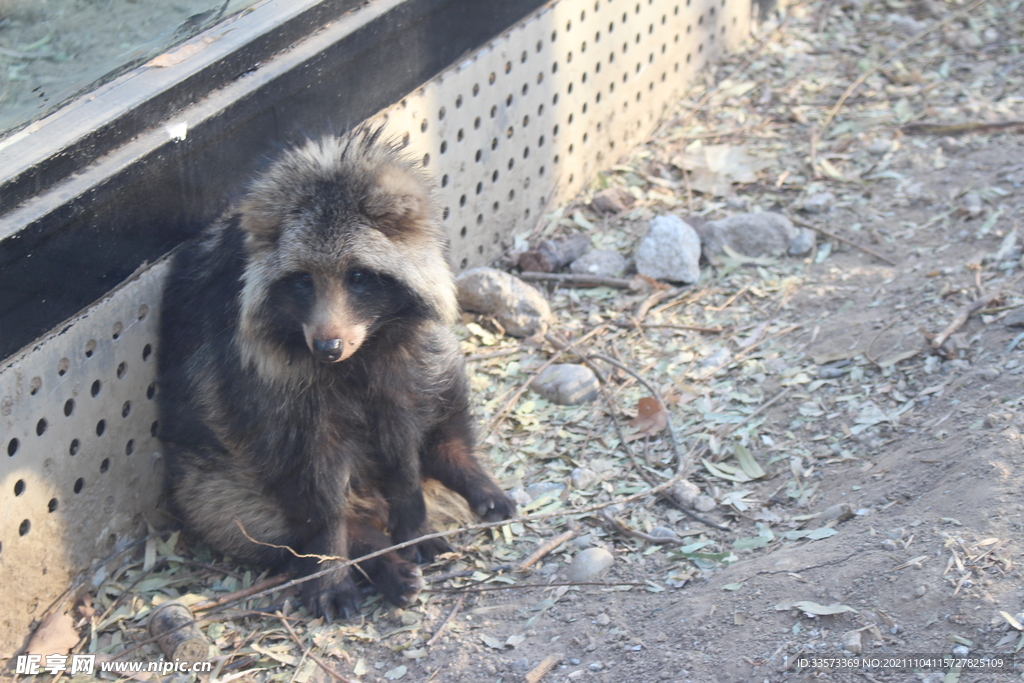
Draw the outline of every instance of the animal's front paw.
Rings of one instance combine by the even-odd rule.
[[[345,567],[310,580],[303,584],[302,599],[308,611],[314,616],[322,616],[329,622],[338,617],[349,619],[359,615],[362,598],[360,591],[349,574],[349,568]]]
[[[415,550],[415,558],[417,562],[422,564],[432,562],[438,555],[455,550],[444,538],[434,538],[420,541],[413,546]],[[425,534],[435,533],[432,528],[427,527],[423,530]]]
[[[402,560],[382,562],[375,574],[370,577],[372,582],[391,603],[400,607],[405,607],[413,602],[425,585],[420,568],[416,564]]]
[[[489,522],[501,521],[515,516],[516,508],[515,502],[496,486],[491,486],[483,489],[468,501],[475,514],[482,519]]]

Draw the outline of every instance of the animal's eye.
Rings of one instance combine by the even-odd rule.
[[[353,284],[362,284],[366,283],[369,279],[369,275],[366,271],[357,269],[350,272],[349,277],[349,282]]]
[[[298,280],[302,285],[309,286],[313,286],[313,277],[308,273],[305,272],[298,274]]]

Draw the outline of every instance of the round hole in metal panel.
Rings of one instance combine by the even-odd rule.
[[[154,421],[151,426],[151,436],[156,437],[158,433],[159,427],[159,423],[158,421]]]
[[[570,144],[568,148],[568,153],[571,154],[573,153],[574,149],[574,145],[572,144]]]
[[[495,73],[491,72],[489,75],[488,80],[489,85],[493,85],[496,81],[496,77]]]
[[[506,106],[511,106],[513,102],[513,95],[509,94],[506,98]]]
[[[462,194],[460,198],[460,207],[464,207],[466,203],[467,198],[465,194]]]
[[[18,530],[19,536],[25,536],[30,531],[31,525],[30,520],[26,519],[21,522]]]
[[[425,133],[428,129],[429,125],[429,123],[427,119],[423,119],[420,126],[421,133]]]
[[[443,174],[441,181],[441,186],[442,188],[447,187],[449,180],[449,178],[447,174]]]
[[[478,214],[476,221],[477,225],[481,225],[483,222],[483,214]]]
[[[468,258],[463,258],[460,263],[460,270],[464,270],[467,267],[468,263]]]
[[[495,105],[491,107],[490,112],[490,116],[491,118],[495,118],[497,113],[497,106]]]
[[[26,486],[24,480],[18,480],[14,486],[14,492],[15,496],[21,496],[25,492]]]
[[[47,428],[48,424],[46,418],[40,418],[36,426],[36,432],[38,436],[42,436],[45,432]]]
[[[407,131],[402,137],[401,146],[403,148],[407,147],[410,143],[411,137]]]
[[[476,187],[476,194],[478,195],[482,193],[483,187],[483,183],[479,181]]]
[[[479,129],[481,124],[481,118],[477,116],[474,120],[474,129]]]
[[[456,108],[460,108],[461,107],[463,102],[463,98],[461,94],[459,95],[458,95],[455,102]]]
[[[73,490],[75,494],[79,494],[83,490],[84,486],[84,478],[79,477],[74,483]]]
[[[57,373],[59,377],[65,375],[70,366],[70,360],[67,358],[61,358],[58,364]]]
[[[109,458],[104,458],[101,463],[100,468],[100,472],[105,473],[109,470],[110,462]]]
[[[118,340],[123,331],[123,324],[120,322],[116,322],[112,328],[112,340]]]
[[[430,158],[430,156],[428,152],[426,155],[425,153],[422,162],[422,166],[425,167],[429,166]]]
[[[553,136],[557,136],[559,129],[558,123],[553,126],[553,133],[552,131]]]
[[[506,62],[505,68],[505,72],[506,74],[510,73],[512,66],[511,62]]]
[[[494,202],[492,206],[492,210],[493,214],[498,212],[500,207],[499,202]],[[482,215],[481,217],[481,223],[482,221]]]
[[[153,400],[156,390],[156,382],[150,384],[147,388],[146,394],[148,399]]]
[[[125,456],[131,456],[134,450],[134,439],[129,439],[126,444],[125,449]]]
[[[449,218],[450,214],[450,208],[446,206],[443,210],[443,212],[442,216],[443,220],[447,220]]]
[[[484,253],[484,249],[483,245],[479,245],[477,249],[478,253],[482,255]]]
[[[508,165],[507,165],[509,170],[513,170],[512,169],[514,165],[514,159],[509,159]]]
[[[473,96],[477,96],[479,92],[479,84],[474,84],[472,91]]]
[[[152,352],[152,344],[146,344],[143,349],[142,355],[143,361],[148,361],[151,356]]]
[[[20,442],[18,438],[12,438],[9,442],[7,448],[7,452],[9,457],[13,457],[17,452],[19,448]]]
[[[555,42],[557,38],[557,31],[552,31],[550,39],[550,42]]]
[[[513,201],[515,196],[515,191],[514,189],[510,189],[508,198],[509,202]]]
[[[74,399],[68,399],[64,405],[63,412],[65,416],[71,416],[74,410],[75,404]]]
[[[521,54],[520,59],[521,63],[525,63],[526,59],[527,61],[528,54],[526,50],[523,50]]]
[[[460,237],[465,238],[467,235],[467,227],[463,226],[460,231]]]
[[[95,430],[97,436],[102,436],[105,431],[105,420],[102,419],[97,422]]]
[[[149,312],[149,307],[145,304],[141,304],[137,312],[137,318],[139,321],[144,320],[147,316]]]
[[[91,396],[95,398],[99,395],[102,386],[101,381],[98,379],[92,383],[90,391]]]
[[[495,150],[498,144],[498,140],[497,138],[493,138],[491,143],[491,147],[492,151]]]
[[[130,401],[126,401],[122,407],[121,413],[123,418],[127,418],[130,413],[131,409],[131,405]]]
[[[499,175],[499,173],[496,169],[492,174],[492,182],[497,182]]]
[[[528,92],[529,88],[529,84],[523,84],[522,88],[521,89],[521,94],[525,96]]]
[[[57,498],[53,498],[48,502],[47,507],[49,512],[52,513],[58,509],[59,503]]]
[[[116,373],[118,379],[123,379],[126,373],[127,367],[127,363],[123,361],[118,364],[117,368]]]
[[[80,448],[80,441],[76,438],[71,441],[69,448],[69,455],[74,456],[79,452]]]
[[[95,340],[89,340],[85,347],[84,353],[87,358],[91,358],[96,348],[97,344]]]
[[[545,166],[542,165],[539,169],[538,171],[538,175],[541,176],[543,176],[545,172]]]

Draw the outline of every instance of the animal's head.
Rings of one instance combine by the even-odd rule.
[[[243,351],[260,366],[267,362],[252,342],[288,347],[302,342],[319,362],[346,361],[374,336],[427,318],[452,323],[457,312],[453,281],[447,261],[447,240],[434,215],[427,179],[391,144],[380,141],[380,129],[362,128],[342,137],[311,142],[284,155],[254,182],[241,207],[241,225],[246,234],[248,257],[242,299]]]

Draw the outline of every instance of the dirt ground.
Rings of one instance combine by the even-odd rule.
[[[486,451],[498,476],[529,512],[551,516],[457,539],[461,550],[425,572],[435,578],[414,607],[396,611],[369,596],[362,622],[330,625],[311,619],[278,593],[207,616],[201,627],[221,653],[216,680],[517,682],[896,681],[1018,680],[1022,668],[983,672],[941,666],[914,671],[885,668],[893,659],[924,655],[991,656],[1011,664],[1024,643],[1022,402],[1024,398],[1020,224],[1024,214],[1024,138],[1019,130],[976,126],[1024,119],[1024,8],[1019,0],[975,3],[841,0],[798,6],[695,87],[650,142],[595,179],[590,192],[550,215],[542,234],[587,231],[596,245],[631,255],[651,216],[673,213],[695,223],[746,211],[777,211],[826,230],[809,256],[769,258],[725,255],[704,266],[698,285],[664,291],[545,288],[557,319],[551,332],[575,341],[577,350],[614,356],[653,385],[669,405],[688,480],[700,488],[702,515],[728,530],[710,528],[651,496],[620,502],[681,470],[666,430],[632,439],[639,399],[650,395],[630,374],[610,368],[603,399],[579,406],[556,406],[521,388],[554,354],[553,346],[507,338],[485,317],[467,316],[464,330]],[[130,564],[78,609],[95,626],[87,651],[117,654],[139,639],[151,604],[182,595],[196,603],[259,580],[176,537],[154,539],[147,571]],[[758,162],[758,182],[730,184],[728,166],[715,169],[726,188],[700,192],[692,164],[697,142],[741,151]],[[567,585],[569,564],[587,546],[610,550],[615,562],[596,584]],[[610,217],[592,209],[591,196],[605,187],[623,187],[637,203]],[[874,664],[850,674],[818,667],[811,660],[859,653]],[[523,572],[510,571],[542,544],[570,529],[576,534]],[[981,301],[937,350],[931,342],[967,307]],[[974,125],[930,134],[919,123]],[[587,505],[618,502],[609,512],[573,513]],[[863,75],[863,83],[829,116],[847,87]],[[628,443],[622,444],[611,415],[622,424]]]

